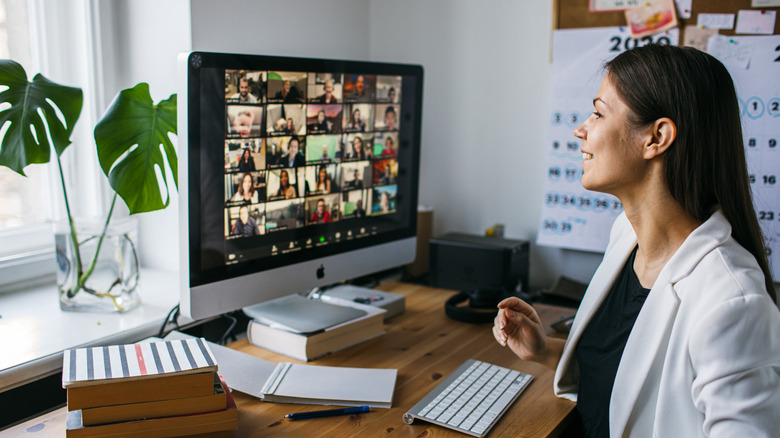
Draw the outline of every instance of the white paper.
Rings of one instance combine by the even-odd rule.
[[[697,17],[697,26],[712,29],[732,29],[734,26],[735,15],[733,14],[700,13]]]
[[[678,14],[678,18],[687,19],[691,18],[692,0],[675,0],[677,8]]]
[[[542,204],[542,214],[536,244],[599,252],[604,251],[608,242],[610,228],[615,219],[622,211],[622,205],[617,199],[609,195],[587,191],[581,186],[582,166],[581,142],[571,132],[592,112],[592,100],[598,91],[603,74],[603,63],[625,50],[650,40],[678,44],[679,31],[675,29],[640,40],[632,39],[627,28],[623,27],[556,30],[553,37],[553,60],[549,109],[548,142],[546,146],[546,168]]]
[[[734,81],[740,105],[748,169],[751,179],[754,204],[767,245],[770,250],[770,265],[774,279],[780,277],[780,62],[775,61],[780,54],[776,49],[780,44],[780,35],[752,36],[730,37],[734,44],[751,48],[750,62],[747,69],[739,67],[732,63],[723,61]],[[711,53],[718,58],[721,53]]]
[[[772,35],[774,31],[776,16],[776,11],[741,10],[739,10],[737,18],[736,33],[741,34],[759,34]]]
[[[757,8],[764,7],[780,7],[780,0],[752,0],[751,5],[751,7]]]
[[[694,26],[690,26],[686,26],[684,32],[684,38],[683,45],[693,47],[703,51],[707,51],[708,39],[719,32],[715,29],[707,29]]]
[[[642,0],[590,0],[589,7],[590,12],[596,12],[619,11],[635,7],[641,4]]]
[[[747,69],[750,63],[753,51],[753,45],[748,41],[732,37],[720,35],[714,35],[708,39],[707,52],[713,55],[726,65],[734,68]]]

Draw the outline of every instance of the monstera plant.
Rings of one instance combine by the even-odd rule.
[[[82,259],[81,250],[86,241],[80,239],[70,204],[60,157],[71,143],[70,139],[82,108],[83,96],[81,89],[57,84],[37,73],[30,83],[22,66],[12,60],[0,60],[0,128],[6,128],[0,143],[0,164],[24,176],[25,166],[37,163],[49,163],[53,154],[59,173],[67,216],[72,259],[68,261],[74,280],[64,287],[60,283],[60,294],[71,298],[82,292],[95,296],[111,298],[118,311],[124,307],[114,299],[110,289],[98,290],[88,287],[88,281],[93,272],[118,196],[126,203],[131,215],[165,208],[169,202],[170,187],[165,176],[166,161],[173,178],[173,184],[177,190],[177,155],[169,134],[176,134],[176,94],[155,104],[150,96],[148,84],[142,83],[120,92],[94,129],[94,140],[100,166],[107,177],[114,194],[101,233],[88,237],[94,249],[88,260]]]

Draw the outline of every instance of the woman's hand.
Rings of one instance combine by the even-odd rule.
[[[537,313],[529,304],[515,297],[509,297],[498,304],[499,312],[494,321],[493,334],[498,343],[503,346],[508,346],[520,359],[534,361],[555,368],[562,352],[564,344],[563,340],[548,337]]]

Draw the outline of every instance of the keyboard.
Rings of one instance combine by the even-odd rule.
[[[534,376],[473,359],[468,359],[443,381],[423,398],[403,416],[403,421],[411,425],[416,418],[443,426],[475,437],[484,437],[498,421],[506,410],[531,382]]]

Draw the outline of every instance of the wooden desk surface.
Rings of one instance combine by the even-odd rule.
[[[392,409],[376,409],[364,414],[295,421],[283,419],[284,415],[295,412],[325,409],[321,406],[273,403],[266,403],[238,392],[233,393],[239,408],[239,426],[233,437],[380,437],[424,437],[468,436],[436,425],[420,421],[408,426],[402,419],[403,414],[469,357],[535,375],[535,379],[490,432],[489,437],[535,437],[558,436],[565,428],[575,404],[553,395],[553,371],[539,364],[519,360],[509,349],[499,346],[493,339],[490,327],[463,323],[448,319],[444,313],[444,303],[454,292],[407,284],[390,282],[382,285],[378,289],[405,295],[407,308],[404,313],[387,321],[385,335],[311,362],[317,365],[399,369]],[[49,414],[4,431],[0,435],[64,436],[64,407]],[[253,346],[244,339],[233,343],[230,347],[273,362],[292,361],[296,360]],[[56,433],[46,435],[42,429]]]

